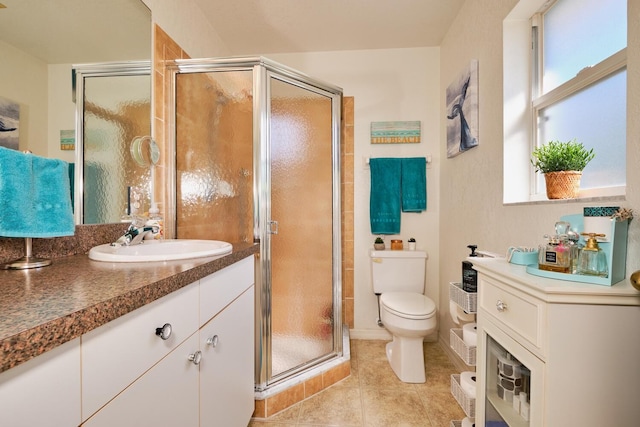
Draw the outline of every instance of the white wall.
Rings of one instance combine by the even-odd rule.
[[[205,20],[199,7],[191,0],[142,0],[152,12],[152,21],[163,29],[185,51],[193,58],[215,57],[228,55],[228,50],[213,27]]]
[[[427,170],[428,200],[427,211],[422,213],[402,213],[400,238],[406,242],[410,236],[417,240],[417,247],[428,251],[427,274],[427,294],[438,302],[439,228],[439,172],[441,160],[439,146],[440,137],[439,124],[440,111],[439,84],[439,48],[413,48],[404,49],[321,52],[306,54],[266,54],[265,56],[314,77],[342,87],[345,95],[354,97],[355,126],[354,131],[354,252],[354,306],[355,327],[351,334],[353,338],[387,337],[386,332],[377,326],[377,300],[371,289],[368,251],[372,247],[375,236],[371,234],[369,222],[369,206],[370,172],[364,161],[366,157],[403,157],[432,156],[432,163]],[[422,129],[422,142],[418,144],[370,144],[370,125],[372,121],[397,121],[421,120]],[[391,239],[398,236],[387,236],[388,246]]]
[[[75,117],[76,105],[72,99],[72,64],[54,64],[48,66],[48,79],[49,83],[48,100],[48,151],[45,156],[52,158],[58,158],[71,163],[75,162],[75,150],[60,150],[60,130],[75,130]]]
[[[19,146],[21,150],[30,149],[35,155],[48,156],[47,138],[47,64],[5,43],[0,40],[0,56],[3,64],[12,64],[12,67],[0,66],[0,96],[20,104]]]
[[[476,0],[466,1],[441,45],[441,90],[443,94],[450,82],[471,59],[479,59],[480,143],[478,147],[452,159],[443,159],[441,169],[443,188],[447,195],[441,202],[441,232],[444,237],[440,241],[440,271],[442,283],[452,280],[460,280],[460,261],[468,254],[467,243],[479,244],[479,248],[503,254],[509,246],[535,244],[543,241],[543,234],[552,232],[555,221],[562,215],[582,212],[583,206],[606,205],[607,201],[594,201],[583,203],[561,201],[505,207],[502,203],[503,121],[502,21],[517,2],[513,0]],[[613,204],[637,209],[636,215],[640,216],[640,146],[638,139],[640,123],[637,119],[640,113],[640,1],[629,0],[627,150],[627,200]],[[634,271],[640,269],[640,220],[631,221],[627,261],[627,277]],[[442,310],[440,332],[448,330],[452,324],[447,312]],[[442,287],[441,304],[449,297]],[[442,132],[441,153],[444,158],[444,132]],[[446,117],[441,117],[441,130],[446,127]]]

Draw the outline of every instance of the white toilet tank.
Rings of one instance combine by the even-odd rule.
[[[384,250],[382,251],[370,250],[371,274],[374,293],[379,294],[386,292],[414,292],[424,294],[427,254],[425,251],[391,250]]]

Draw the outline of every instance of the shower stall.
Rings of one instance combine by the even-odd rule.
[[[179,238],[217,239],[233,242],[259,242],[260,250],[256,258],[256,391],[261,392],[320,367],[342,356],[343,338],[341,296],[340,129],[342,90],[338,88],[261,57],[247,58],[177,60],[169,65],[171,86],[168,104],[175,111],[170,111],[168,163],[167,218],[176,217],[175,224],[166,224],[166,234]]]

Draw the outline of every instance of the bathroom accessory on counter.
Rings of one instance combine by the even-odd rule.
[[[618,207],[583,207],[584,225],[584,230],[590,232],[597,234],[601,234],[604,236],[598,236],[598,241],[607,241],[609,237],[608,234],[610,233],[612,218],[620,208]]]
[[[400,239],[392,239],[391,242],[391,250],[403,250],[403,241]]]
[[[600,248],[596,239],[600,237],[605,237],[605,234],[587,233],[582,233],[582,235],[587,235],[589,238],[585,246],[581,251],[579,255],[577,270],[577,274],[591,275],[605,277],[608,275],[608,270],[605,252]]]
[[[523,265],[528,265],[537,264],[538,260],[538,248],[522,247],[509,247],[507,251],[507,261],[514,264]]]
[[[408,249],[412,251],[415,250],[416,250],[416,242],[414,238],[409,238],[408,243]]]
[[[626,269],[627,239],[629,221],[630,217],[625,217],[618,220],[613,218],[611,222],[611,228],[609,233],[610,239],[606,242],[602,242],[598,244],[605,254],[607,263],[608,277],[602,277],[591,275],[563,273],[542,270],[532,265],[526,267],[527,273],[534,275],[563,280],[595,284],[607,286],[611,286],[625,279]],[[569,222],[573,230],[579,233],[590,230],[584,230],[584,219],[582,214],[562,216],[561,220]]]
[[[33,257],[31,253],[31,238],[43,238],[75,235],[75,227],[72,210],[68,163],[58,159],[51,159],[0,147],[0,199],[3,203],[0,213],[0,236],[25,238],[25,256],[13,262],[3,265],[3,269],[27,269],[49,265],[51,261]]]

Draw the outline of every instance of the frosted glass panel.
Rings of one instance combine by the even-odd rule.
[[[235,242],[253,242],[253,121],[252,71],[217,71],[204,73],[177,74],[176,151],[176,234],[178,238],[214,239]]]
[[[150,76],[139,76],[85,77],[84,82],[84,186],[83,224],[90,224],[119,222],[127,209],[128,187],[131,187],[132,194],[139,198],[138,212],[143,213],[148,210],[150,173],[149,168],[139,166],[130,155],[130,143],[137,136],[150,135]]]
[[[543,84],[545,93],[549,91],[572,78],[582,69],[596,64],[627,46],[627,0],[560,0],[544,15],[544,75]]]
[[[550,107],[540,110],[538,118],[539,144],[554,140],[568,141],[576,138],[588,148],[594,148],[596,156],[585,168],[581,181],[581,188],[589,188],[624,185],[626,181],[626,69],[595,85],[588,88]]]
[[[333,270],[332,250],[333,240],[332,205],[333,201],[332,180],[332,103],[330,98],[276,79],[271,79],[271,118],[270,122],[271,152],[271,219],[278,222],[278,234],[271,235],[272,327],[272,375],[274,376],[330,353],[333,349]]]

